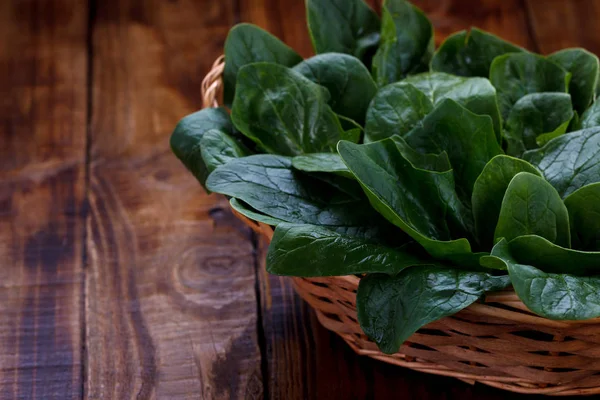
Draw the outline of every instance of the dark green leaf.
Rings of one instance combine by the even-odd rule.
[[[548,141],[565,133],[574,114],[571,102],[571,95],[564,93],[533,93],[520,98],[511,110],[506,125],[505,137],[508,145],[507,150],[508,154],[519,157],[524,151],[537,148],[544,145]]]
[[[516,261],[509,250],[507,241],[503,239],[494,247],[492,254],[505,262],[509,272],[513,287],[519,297],[530,310],[539,315],[548,318],[558,320],[584,320],[600,316],[600,277],[580,277],[575,275],[546,273],[530,265],[521,264]]]
[[[418,89],[425,93],[435,106],[447,99],[452,99],[473,113],[480,115],[488,115],[492,118],[498,142],[500,142],[502,124],[496,96],[496,91],[488,79],[476,77],[470,78],[462,77],[439,72],[425,73],[407,77],[404,82],[411,84]]]
[[[350,55],[334,53],[327,53],[318,55],[306,60],[295,67],[293,69],[308,79],[328,89],[330,96],[329,104],[335,112],[359,123],[364,123],[367,109],[371,100],[377,91],[376,85],[367,69],[361,61]]]
[[[600,183],[593,183],[582,187],[566,197],[564,201],[569,213],[572,239],[582,250],[591,250],[600,251]]]
[[[413,267],[404,270],[399,274],[392,277],[381,274],[369,275],[361,280],[357,294],[357,309],[359,322],[366,335],[376,342],[381,351],[389,354],[397,352],[402,343],[420,328],[436,320],[456,313],[472,304],[486,292],[504,289],[509,283],[508,276],[492,276],[486,273],[469,272],[437,267]]]
[[[398,136],[393,136],[391,139],[395,142],[399,151],[406,160],[416,168],[430,171],[441,172],[450,171],[452,168],[447,154],[445,151],[438,154],[426,154],[418,152],[408,145],[402,137]]]
[[[366,4],[361,0],[307,0],[306,4],[307,10],[307,21],[312,41],[316,54],[333,52],[350,54],[366,62],[369,54],[373,52],[379,42],[380,20],[376,13]]]
[[[480,243],[484,248],[489,248],[493,244],[494,234],[500,213],[503,198],[510,183],[514,176],[521,172],[528,172],[540,176],[541,174],[531,165],[525,161],[515,158],[503,155],[498,155],[489,161],[476,181],[474,186],[472,198],[472,207],[475,223],[477,235]]]
[[[288,68],[276,64],[264,63],[246,65],[239,71],[237,90],[232,111],[232,119],[237,128],[244,134],[257,143],[265,150],[270,153],[292,156],[307,153],[334,151],[337,142],[344,136],[344,132],[336,115],[327,104],[329,97],[327,90]]]
[[[489,160],[503,152],[497,141],[493,128],[492,119],[488,116],[479,116],[469,111],[452,100],[446,99],[439,105],[424,119],[423,123],[404,136],[405,140],[410,146],[423,153],[439,154],[443,151],[447,152],[451,164],[454,170],[457,188],[462,199],[466,202],[470,201],[474,183]]]
[[[567,196],[579,188],[595,182],[600,182],[600,128],[590,128],[557,137],[549,142],[542,148],[524,153],[523,158],[541,170],[546,179],[554,186],[563,198]]]
[[[252,152],[236,139],[220,130],[213,129],[206,132],[202,137],[200,141],[201,155],[208,171],[211,172],[220,166],[225,164],[235,158],[241,158],[252,154]]]
[[[227,111],[223,108],[207,108],[189,115],[180,120],[170,138],[170,145],[174,153],[203,186],[210,171],[202,159],[201,150],[201,140],[205,133],[211,130],[218,130],[226,134],[233,134],[234,129]]]
[[[340,276],[378,272],[392,274],[398,273],[405,268],[416,265],[438,265],[434,260],[421,258],[415,253],[414,244],[407,244],[399,248],[392,248],[362,238],[345,235],[314,225],[304,225],[282,224],[276,228],[267,257],[267,271],[276,275],[297,276]]]
[[[527,172],[519,172],[511,181],[504,196],[495,232],[494,241],[504,238],[509,241],[522,235],[539,235],[561,246],[570,247],[570,235],[568,211],[559,195],[553,187],[541,177]]]
[[[292,159],[292,163],[293,167],[299,170],[309,172],[319,172],[334,173],[343,177],[354,178],[340,157],[338,153],[314,153],[305,155],[297,156]]]
[[[527,94],[543,92],[561,92],[566,93],[571,74],[558,65],[541,56],[531,53],[513,53],[497,57],[493,62],[490,71],[490,80],[497,91],[502,118],[507,118],[514,104]]]
[[[546,239],[535,235],[529,235],[525,236],[521,236],[509,242],[509,250],[513,257],[520,263],[530,265],[534,265],[545,272],[556,273],[567,273],[580,276],[600,274],[600,252],[587,252],[574,250],[565,248],[552,243]]]
[[[364,200],[358,200],[338,191],[322,182],[293,170],[290,158],[280,156],[260,154],[233,160],[212,172],[207,181],[207,186],[211,191],[233,197],[243,201],[258,212],[286,222],[305,224],[321,225],[340,232],[364,232],[366,236],[373,231],[373,227],[380,221],[375,213]]]
[[[431,23],[422,11],[404,0],[386,0],[383,7],[382,14],[381,42],[373,61],[372,71],[378,85],[381,86],[401,80],[410,74],[426,71],[434,51],[433,28]]]
[[[494,59],[499,56],[507,53],[522,52],[525,50],[494,35],[480,30],[476,28],[472,28],[470,32],[462,31],[456,33],[448,37],[442,44],[433,57],[431,65],[431,70],[462,76],[476,76],[488,78],[490,67]]]
[[[302,61],[302,57],[292,49],[277,38],[266,31],[254,25],[244,23],[237,25],[230,30],[224,46],[225,50],[224,91],[225,104],[231,106],[234,96],[238,71],[244,66],[256,62],[270,62],[280,64],[288,67],[292,67]]]
[[[387,138],[396,135],[404,135],[416,126],[428,114],[433,110],[433,105],[426,95],[411,85],[404,82],[397,82],[384,87],[378,91],[371,104],[367,112],[365,131],[365,142],[371,142]]]
[[[272,226],[276,226],[283,222],[282,220],[263,214],[255,210],[251,207],[242,201],[235,198],[230,198],[230,205],[235,211],[251,220],[263,223]]]
[[[572,77],[569,86],[569,91],[572,97],[574,107],[579,113],[583,113],[593,101],[600,71],[598,57],[584,49],[580,48],[563,49],[552,54],[547,58],[556,63],[572,74]]]
[[[472,253],[468,238],[472,225],[471,216],[459,200],[454,187],[453,171],[439,172],[428,171],[414,167],[401,153],[393,139],[386,139],[371,144],[359,145],[343,141],[339,143],[338,150],[344,162],[362,185],[374,208],[382,214],[386,219],[399,227],[419,243],[435,258],[464,262],[473,265],[478,265],[478,255]]]
[[[596,101],[592,106],[587,109],[582,115],[578,127],[581,129],[585,129],[600,126],[600,101]]]

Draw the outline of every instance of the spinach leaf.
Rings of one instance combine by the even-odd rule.
[[[582,187],[565,198],[564,202],[569,214],[572,238],[579,248],[590,251],[600,251],[600,183],[593,183]]]
[[[292,156],[306,153],[335,151],[335,145],[344,136],[344,132],[336,115],[327,104],[329,97],[327,90],[286,67],[269,63],[255,63],[243,67],[238,74],[237,91],[232,110],[232,119],[235,125],[241,132],[254,141],[267,152],[288,156]]]
[[[433,57],[431,64],[432,71],[444,72],[456,75],[469,77],[470,76],[488,77],[491,65],[494,59],[499,56],[507,53],[524,52],[525,50],[494,35],[483,31],[473,27],[469,32],[465,31],[461,31],[449,36],[442,44]]]
[[[472,207],[477,235],[480,243],[485,249],[489,247],[493,244],[494,234],[499,217],[503,199],[510,183],[515,176],[521,172],[526,172],[540,176],[542,175],[530,164],[522,160],[504,155],[498,155],[490,160],[486,165],[482,172],[475,182],[472,197]]]
[[[523,235],[539,235],[561,246],[570,247],[570,233],[568,212],[559,195],[553,187],[541,177],[527,172],[519,172],[510,182],[503,199],[497,226],[495,232],[495,241],[505,237],[508,241]]]
[[[452,99],[473,113],[480,115],[488,115],[492,118],[498,142],[500,142],[501,134],[501,119],[496,96],[496,90],[487,79],[478,77],[468,78],[437,72],[425,73],[407,77],[404,82],[411,84],[426,94],[435,107],[446,99]]]
[[[361,61],[351,55],[332,53],[318,55],[304,61],[292,69],[312,81],[328,89],[330,96],[329,104],[335,112],[362,124],[364,123],[367,109],[371,100],[375,95],[377,88],[368,70]]]
[[[535,235],[520,236],[509,242],[509,249],[514,258],[520,263],[534,265],[545,272],[558,273],[567,273],[580,276],[600,274],[600,252],[580,251],[565,248],[552,243],[546,239]]]
[[[486,292],[504,289],[509,283],[508,276],[492,276],[486,273],[461,271],[448,268],[431,266],[432,267],[414,267],[406,269],[395,276],[376,274],[369,275],[361,280],[357,294],[357,309],[359,322],[366,335],[376,342],[382,352],[390,354],[397,352],[403,342],[420,328],[438,319],[454,314],[475,302]]]
[[[579,122],[578,127],[580,129],[585,129],[600,126],[600,101],[596,101],[583,113]]]
[[[282,220],[261,213],[255,210],[247,204],[242,201],[235,198],[231,198],[229,203],[233,210],[246,217],[251,220],[263,223],[272,226],[276,226],[283,222]]]
[[[379,272],[393,274],[397,273],[405,268],[416,265],[438,265],[439,263],[427,258],[423,258],[416,254],[419,249],[412,243],[396,248],[386,246],[372,240],[341,234],[319,226],[309,225],[280,224],[275,231],[267,257],[267,271],[276,275],[297,276],[339,276]]]
[[[471,215],[460,201],[454,187],[454,179],[452,171],[436,172],[416,168],[402,155],[395,142],[390,138],[369,144],[359,145],[343,141],[339,143],[338,150],[344,162],[362,185],[373,207],[389,221],[400,228],[420,244],[435,258],[457,262],[463,262],[469,265],[478,265],[479,255],[472,253],[468,238],[472,229]]]
[[[380,220],[376,212],[369,207],[365,200],[358,200],[338,191],[322,182],[292,169],[291,158],[281,156],[260,154],[233,160],[213,171],[207,181],[207,187],[212,191],[236,198],[246,203],[258,212],[283,221],[292,223],[322,225],[338,232],[357,232],[369,235],[375,231]]]
[[[565,133],[574,114],[571,102],[571,95],[564,93],[534,93],[525,96],[518,100],[510,111],[506,126],[505,137],[507,141],[507,153],[514,156],[521,156],[526,150],[535,149],[542,146],[550,140]]]
[[[396,135],[404,135],[420,123],[426,115],[430,113],[433,109],[433,103],[427,98],[425,94],[411,85],[404,82],[398,82],[386,86],[379,90],[373,99],[367,113],[365,128],[365,142],[371,142],[387,138]]]
[[[379,43],[380,20],[376,13],[365,3],[361,0],[307,0],[306,4],[307,10],[307,19],[309,31],[315,52],[319,54],[333,52],[350,54],[362,60],[368,65],[368,57]]]
[[[202,150],[201,142],[202,138],[208,131],[217,130],[228,136],[234,134],[234,128],[227,111],[223,108],[207,108],[189,115],[180,120],[170,138],[170,145],[172,150],[189,171],[193,174],[204,188],[206,179],[210,171],[202,158],[201,150]]]
[[[405,159],[414,167],[418,169],[429,170],[427,171],[443,172],[450,171],[452,168],[447,153],[444,151],[438,154],[426,154],[418,152],[408,145],[402,137],[398,136],[394,136],[391,138],[395,143],[398,150]]]
[[[569,274],[562,274],[546,273],[535,267],[517,262],[508,248],[508,244],[504,238],[494,247],[492,254],[505,262],[508,270],[513,287],[520,299],[531,311],[543,317],[558,320],[583,320],[600,316],[600,277],[581,277]]]
[[[552,184],[563,198],[583,186],[600,181],[600,128],[590,128],[557,137],[539,149],[525,152],[523,158],[541,170],[547,181]]]
[[[492,63],[490,71],[490,80],[497,91],[502,118],[507,118],[514,104],[526,94],[544,92],[561,92],[566,93],[571,75],[561,67],[541,56],[531,53],[513,53],[497,57]]]
[[[257,62],[270,62],[280,64],[284,66],[291,67],[301,62],[303,58],[292,49],[277,38],[266,31],[252,24],[243,23],[237,25],[231,29],[227,37],[224,48],[225,52],[225,67],[223,75],[224,81],[224,101],[227,106],[231,106],[234,96],[236,85],[236,78],[239,70],[246,65]]]
[[[405,0],[386,0],[383,7],[382,14],[381,42],[373,60],[372,71],[378,85],[381,86],[401,80],[410,74],[427,71],[434,49],[433,26],[423,12]]]
[[[199,144],[201,151],[202,159],[208,171],[211,172],[221,165],[223,165],[235,158],[241,158],[252,154],[252,152],[248,149],[239,141],[235,139],[230,135],[220,130],[213,129],[206,132],[202,137]]]
[[[554,53],[548,56],[548,59],[556,63],[572,74],[572,77],[569,86],[569,92],[572,96],[574,108],[580,113],[583,113],[590,105],[594,99],[596,87],[599,82],[598,78],[600,73],[599,61],[597,56],[584,49],[578,48],[566,49]]]
[[[468,204],[471,198],[474,183],[489,160],[502,152],[493,130],[492,119],[488,116],[479,116],[469,111],[452,100],[446,99],[429,114],[421,123],[403,137],[410,146],[423,153],[439,154],[443,151],[447,152],[456,180],[457,189],[461,198]]]
[[[340,157],[338,153],[313,153],[311,154],[297,156],[292,159],[292,163],[293,167],[299,170],[307,172],[321,172],[332,173],[349,178],[354,178]]]

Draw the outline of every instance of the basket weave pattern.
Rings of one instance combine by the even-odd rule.
[[[573,322],[547,320],[530,312],[512,290],[488,294],[485,299],[452,316],[431,323],[414,334],[401,347],[398,353],[387,355],[379,351],[376,345],[364,335],[357,321],[356,310],[356,294],[359,278],[354,276],[314,278],[293,278],[294,289],[315,311],[321,324],[343,338],[356,353],[401,366],[428,373],[454,377],[469,383],[477,382],[514,392],[553,395],[583,395],[600,394],[600,319]],[[222,55],[215,62],[202,83],[203,107],[214,107],[221,103],[224,60]],[[241,219],[258,234],[270,241],[273,233],[272,227],[252,221],[234,211],[237,217]]]

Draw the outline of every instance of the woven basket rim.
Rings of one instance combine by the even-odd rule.
[[[356,276],[338,276],[325,278],[293,278],[295,290],[314,308],[322,325],[336,333],[344,339],[356,353],[374,358],[389,363],[428,373],[453,377],[472,384],[478,382],[501,389],[519,393],[552,395],[556,396],[600,394],[600,376],[598,384],[579,387],[575,382],[549,386],[539,382],[517,377],[475,375],[454,370],[443,365],[402,355],[394,358],[377,351],[361,348],[356,342],[355,338],[341,332],[329,325],[325,314],[309,301],[308,296],[303,295],[301,287],[307,282],[323,279],[335,281],[334,285],[357,287],[360,279]],[[525,327],[531,331],[544,330],[554,331],[584,329],[593,329],[600,324],[600,317],[582,321],[551,320],[537,315],[530,311],[519,298],[512,288],[498,292],[488,293],[482,301],[475,303],[449,318],[462,315],[476,316],[485,320],[489,319]],[[215,61],[202,82],[202,108],[217,107],[222,104],[223,86],[224,56],[220,55]],[[233,213],[256,233],[261,236],[268,242],[272,240],[273,230],[271,226],[251,220],[231,208]],[[564,340],[565,336],[557,333],[553,340],[559,342]],[[600,327],[598,327],[599,335],[597,341],[600,345]],[[594,330],[590,337],[597,335]]]

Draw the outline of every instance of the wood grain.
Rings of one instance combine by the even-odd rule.
[[[200,107],[200,83],[215,58],[220,54],[228,30],[234,21],[233,1],[130,1],[98,2],[93,33],[93,93],[90,204],[90,217],[87,224],[90,259],[86,285],[87,399],[198,399],[261,398],[263,389],[257,331],[257,307],[253,251],[249,231],[227,211],[228,204],[221,196],[206,196],[197,183],[173,155],[168,146],[168,138],[178,119]]]
[[[81,365],[82,361],[82,256],[84,227],[82,218],[85,189],[86,102],[87,97],[86,48],[87,11],[85,6],[69,0],[50,0],[42,3],[26,2],[0,2],[0,91],[2,97],[0,107],[0,399],[79,399],[82,393]]]
[[[597,33],[597,22],[600,17],[600,2],[593,0],[573,0],[569,1],[557,0],[527,0],[526,2],[533,36],[538,45],[540,52],[547,54],[568,47],[583,47],[596,54],[600,54],[600,38]]]

